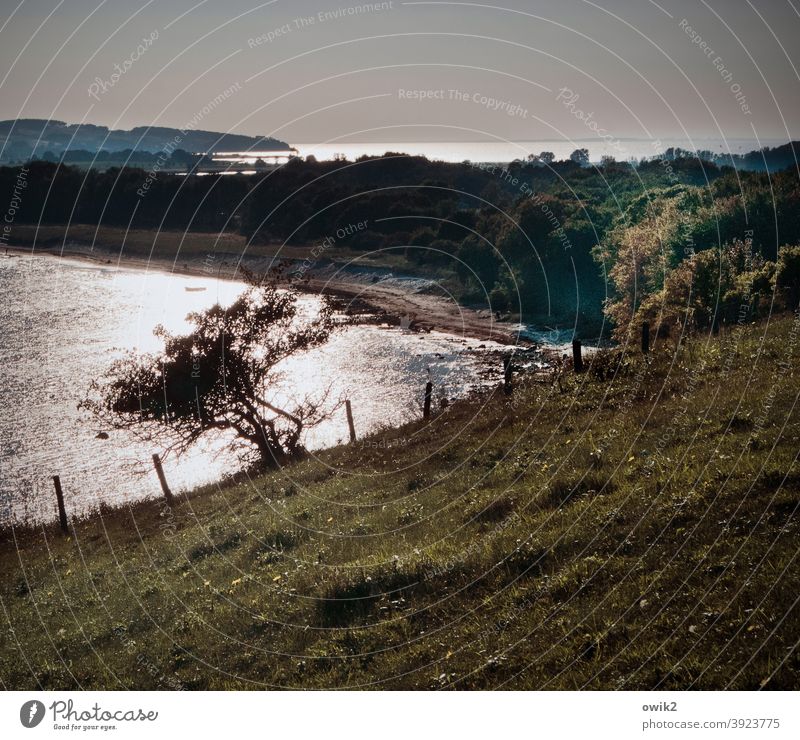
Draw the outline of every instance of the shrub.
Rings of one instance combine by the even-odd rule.
[[[775,274],[776,287],[781,294],[785,307],[791,310],[796,309],[800,300],[800,246],[785,246],[780,249]]]

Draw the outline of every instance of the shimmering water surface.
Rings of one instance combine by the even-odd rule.
[[[245,287],[237,282],[107,266],[43,256],[0,256],[0,294],[2,298],[0,337],[0,521],[51,519],[56,513],[52,476],[60,474],[70,513],[82,514],[105,502],[113,504],[159,495],[160,491],[150,460],[154,447],[143,445],[125,433],[102,428],[77,407],[92,379],[101,376],[110,363],[125,350],[154,351],[161,345],[151,332],[158,323],[175,332],[187,331],[186,314],[218,303],[229,306]],[[350,397],[359,435],[419,417],[424,382],[429,368],[439,394],[454,398],[497,379],[488,376],[479,344],[489,349],[498,345],[441,334],[403,334],[398,328],[352,325],[335,335],[327,345],[287,364],[288,394],[302,395],[331,387],[333,397]],[[230,453],[213,454],[208,446],[164,465],[174,491],[217,480],[237,469],[238,462]],[[333,445],[347,437],[344,410],[309,433],[305,443],[311,450]],[[303,296],[304,309],[313,313],[318,298]],[[109,440],[97,439],[98,432],[109,432]]]

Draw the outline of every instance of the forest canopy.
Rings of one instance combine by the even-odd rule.
[[[61,163],[37,161],[27,164],[20,189],[20,167],[0,168],[0,188],[9,199],[22,188],[14,223],[43,224],[78,223],[140,229],[241,234],[253,245],[316,245],[333,243],[333,234],[346,234],[323,252],[325,260],[336,260],[340,249],[349,255],[390,254],[398,271],[439,280],[460,302],[490,306],[491,310],[545,326],[572,326],[589,338],[610,325],[618,339],[632,323],[648,320],[664,326],[687,318],[696,327],[733,320],[734,306],[746,296],[750,315],[757,315],[775,300],[790,306],[795,296],[794,251],[779,248],[800,244],[800,192],[794,168],[775,173],[743,171],[673,150],[665,155],[637,163],[606,160],[598,166],[537,156],[503,165],[452,164],[394,153],[348,162],[295,158],[281,168],[252,175],[185,177],[131,167],[84,171]],[[3,243],[14,244],[13,225]]]

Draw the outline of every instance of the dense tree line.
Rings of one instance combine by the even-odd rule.
[[[732,166],[740,170],[764,171],[775,172],[786,168],[798,166],[798,151],[797,142],[791,142],[775,147],[766,146],[760,149],[742,154],[721,153],[708,150],[700,150],[696,154],[677,147],[668,148],[664,154],[664,158],[670,160],[677,159],[694,158],[716,163],[722,166]]]
[[[688,264],[695,279],[714,282],[706,273],[717,269],[717,304],[723,297],[725,265],[745,246],[752,254],[747,272],[772,271],[764,280],[774,286],[780,245],[800,243],[800,193],[796,171],[790,169],[774,174],[740,171],[673,151],[670,155],[633,165],[608,159],[598,168],[573,160],[554,162],[548,153],[502,166],[443,163],[397,154],[346,161],[293,160],[280,169],[255,175],[184,177],[159,172],[157,162],[148,169],[124,168],[82,171],[59,163],[30,162],[23,196],[15,214],[16,222],[62,224],[67,222],[194,231],[238,231],[255,243],[319,244],[336,242],[323,256],[334,259],[339,247],[360,253],[387,249],[406,270],[438,278],[463,301],[485,302],[489,297],[494,311],[517,313],[537,323],[568,323],[577,315],[580,326],[597,327],[606,313],[620,332],[641,310],[654,316],[667,295],[683,295],[676,285],[687,280]],[[19,168],[0,168],[0,191],[10,195],[18,184]],[[701,326],[709,310],[698,308],[693,319]]]

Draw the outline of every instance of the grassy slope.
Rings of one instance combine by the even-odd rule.
[[[792,651],[800,634],[798,532],[800,417],[795,407],[799,386],[790,317],[735,329],[716,339],[696,338],[680,348],[659,346],[649,367],[632,355],[616,379],[602,382],[590,374],[565,379],[564,392],[532,379],[516,391],[512,422],[502,395],[455,406],[425,428],[421,423],[382,435],[385,446],[337,448],[287,471],[242,484],[196,492],[170,512],[155,501],[76,525],[74,536],[65,540],[54,529],[20,534],[2,546],[0,679],[6,688],[246,688],[263,686],[425,688],[454,687],[551,688],[799,688],[800,660]]]

